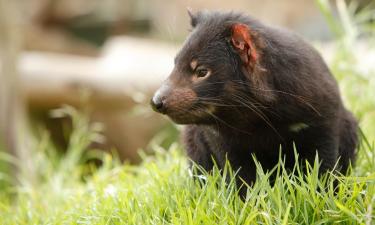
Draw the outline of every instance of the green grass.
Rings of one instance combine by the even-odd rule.
[[[36,146],[29,148],[33,151],[32,160],[36,166],[33,177],[27,174],[19,175],[15,178],[8,168],[24,166],[18,160],[0,152],[0,211],[0,224],[310,224],[375,224],[375,71],[373,65],[369,65],[366,73],[359,66],[360,54],[356,54],[355,44],[361,37],[362,31],[354,35],[350,26],[361,27],[350,19],[344,27],[345,21],[338,22],[328,14],[331,26],[336,26],[337,39],[334,56],[330,66],[339,82],[346,105],[355,112],[366,138],[362,138],[362,142],[355,167],[349,176],[333,175],[319,179],[317,175],[318,167],[317,163],[311,167],[307,175],[299,174],[292,176],[285,172],[281,163],[273,172],[279,175],[272,187],[267,180],[270,174],[259,167],[257,182],[250,188],[244,201],[239,198],[233,180],[234,174],[229,165],[221,172],[216,168],[209,174],[205,172],[200,176],[194,176],[189,168],[187,159],[179,144],[174,142],[168,150],[153,144],[154,155],[143,155],[143,162],[139,165],[120,164],[118,160],[103,152],[88,147],[90,143],[101,139],[101,125],[89,123],[86,117],[69,107],[53,112],[54,116],[69,116],[73,118],[73,131],[66,154],[59,153],[51,143],[47,133],[43,133]],[[373,45],[372,38],[362,39],[370,52]],[[351,17],[350,11],[341,9],[340,18]],[[324,13],[329,10],[324,1],[318,1]],[[333,178],[338,179],[338,190],[333,192]],[[101,161],[101,167],[95,166],[94,162]]]
[[[102,166],[98,168],[84,163],[92,156],[85,150],[90,142],[98,137],[94,127],[88,125],[83,117],[68,108],[66,109],[74,114],[74,128],[68,154],[64,156],[58,156],[52,151],[46,137],[39,146],[33,162],[37,162],[37,182],[24,179],[22,184],[9,189],[1,195],[0,210],[0,224],[7,224],[335,224],[373,224],[375,220],[374,210],[375,200],[375,173],[367,173],[375,170],[373,159],[361,157],[358,167],[366,166],[367,172],[348,177],[336,176],[339,181],[337,193],[333,192],[332,176],[318,179],[318,165],[314,165],[306,176],[298,172],[296,176],[288,175],[281,164],[274,172],[280,174],[272,187],[268,181],[270,174],[258,169],[258,181],[249,190],[245,202],[239,198],[233,181],[234,173],[228,165],[221,174],[216,167],[211,173],[193,177],[193,173],[189,170],[186,158],[176,143],[167,150],[157,148],[154,156],[143,156],[142,165],[121,165],[109,155],[95,156],[102,159]],[[371,146],[362,146],[361,154],[373,152]]]

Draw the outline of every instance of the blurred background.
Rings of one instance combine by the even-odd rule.
[[[367,15],[359,18],[370,25],[374,21],[372,0],[353,1],[269,0],[258,1],[254,0],[209,1],[193,0],[24,0],[0,0],[0,147],[20,157],[26,164],[35,138],[39,141],[45,135],[52,139],[53,144],[63,153],[67,147],[72,129],[72,119],[57,109],[69,105],[82,111],[92,121],[99,122],[97,128],[103,134],[90,147],[101,149],[118,155],[121,160],[136,162],[140,160],[138,150],[150,151],[153,146],[167,146],[178,139],[178,127],[174,126],[165,118],[151,111],[148,103],[152,94],[169,74],[173,66],[173,58],[188,33],[190,23],[185,9],[190,6],[194,11],[204,9],[237,10],[250,14],[266,23],[284,27],[296,32],[317,46],[329,62],[335,62],[334,42],[342,31],[335,28],[334,18],[346,19],[340,13],[340,5],[350,5],[348,14],[353,15],[365,8]],[[356,52],[364,57],[363,61],[352,61],[366,66],[357,67],[364,70],[375,63],[374,52],[368,50],[368,46],[357,43]],[[343,30],[350,35],[354,31],[354,40],[374,38],[373,33],[365,35],[344,26]],[[358,98],[360,90],[354,86],[352,93],[357,93],[344,98]],[[328,18],[325,6],[330,7],[332,15]],[[351,104],[352,110],[356,111],[362,106]],[[375,116],[375,111],[372,112],[371,121]],[[353,84],[352,80],[346,83]]]

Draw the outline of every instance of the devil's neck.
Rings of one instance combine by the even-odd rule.
[[[204,125],[200,125],[211,131],[226,136],[226,135],[235,136],[245,136],[252,135],[259,132],[273,132],[278,130],[278,128],[273,122],[268,119],[266,121],[262,119],[251,120],[244,118],[238,117],[231,120],[227,118],[223,119],[217,119],[212,123]]]

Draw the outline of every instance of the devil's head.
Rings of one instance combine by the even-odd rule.
[[[263,45],[257,26],[252,27],[248,24],[258,23],[254,21],[249,21],[248,17],[244,17],[239,14],[214,12],[199,12],[195,14],[189,13],[191,19],[192,31],[180,51],[175,58],[175,66],[169,77],[157,91],[151,100],[151,104],[155,111],[165,114],[175,122],[181,124],[208,124],[227,119],[229,114],[235,116],[239,108],[255,108],[260,104],[272,101],[273,95],[267,92],[262,92],[258,90],[266,90],[268,85],[266,71],[262,65]],[[253,115],[247,115],[250,119]]]

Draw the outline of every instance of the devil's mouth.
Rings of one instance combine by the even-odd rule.
[[[178,124],[195,124],[203,122],[209,119],[212,114],[214,110],[211,107],[207,106],[203,106],[197,107],[199,106],[195,105],[188,108],[189,109],[170,111],[166,111],[165,115],[166,115],[173,121]]]
[[[166,115],[173,121],[178,124],[192,124],[196,122],[196,121],[200,119],[200,117],[194,113],[196,111],[190,111],[188,112],[168,112],[164,115]]]

